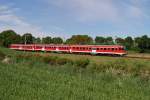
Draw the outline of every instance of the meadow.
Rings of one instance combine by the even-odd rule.
[[[150,100],[150,61],[145,59],[137,59],[117,57],[96,56],[86,55],[62,54],[51,53],[47,53],[39,52],[40,53],[33,52],[15,51],[4,48],[0,48],[1,53],[0,54],[0,100]]]

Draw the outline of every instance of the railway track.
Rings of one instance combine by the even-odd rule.
[[[141,59],[145,59],[150,60],[150,57],[147,57],[143,56],[145,57],[141,56],[133,56],[127,55],[123,57],[128,58],[132,58]]]

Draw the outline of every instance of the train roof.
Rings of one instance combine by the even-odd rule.
[[[88,46],[93,47],[100,47],[98,46],[105,47],[125,47],[121,45],[73,45],[59,44],[26,44],[26,47],[27,46],[31,46],[35,45],[40,46],[66,46],[79,47],[84,47]],[[17,46],[24,46],[25,44],[12,44],[10,45]]]

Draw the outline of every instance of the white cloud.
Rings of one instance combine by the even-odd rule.
[[[141,6],[143,5],[140,5],[144,2],[147,2],[147,0],[126,0],[128,1],[120,0],[54,0],[56,1],[46,0],[51,4],[53,4],[58,7],[63,8],[63,9],[68,12],[65,12],[74,15],[78,20],[83,21],[97,21],[102,20],[113,21],[117,22],[116,21],[124,20],[130,18],[144,18],[146,15]]]
[[[1,7],[0,5],[0,31],[6,30],[8,29],[12,29],[16,31],[17,33],[22,34],[27,33],[25,32],[30,32],[35,36],[40,36],[40,38],[42,34],[39,33],[41,29],[40,28],[40,27],[35,26],[25,21],[24,20],[23,18],[16,15],[15,13],[16,9],[19,9],[17,8],[11,8],[7,6],[2,5]]]

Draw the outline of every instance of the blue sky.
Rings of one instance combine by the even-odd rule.
[[[150,35],[150,0],[0,0],[0,31],[7,29],[12,29],[16,31],[17,33],[22,34],[27,32],[31,32],[35,36],[52,36],[52,37],[56,36],[60,36],[64,38],[70,37],[71,35],[80,34],[87,34],[93,37],[98,36],[106,36],[121,37],[125,37],[129,35],[132,36],[140,36],[146,34],[146,35]]]

